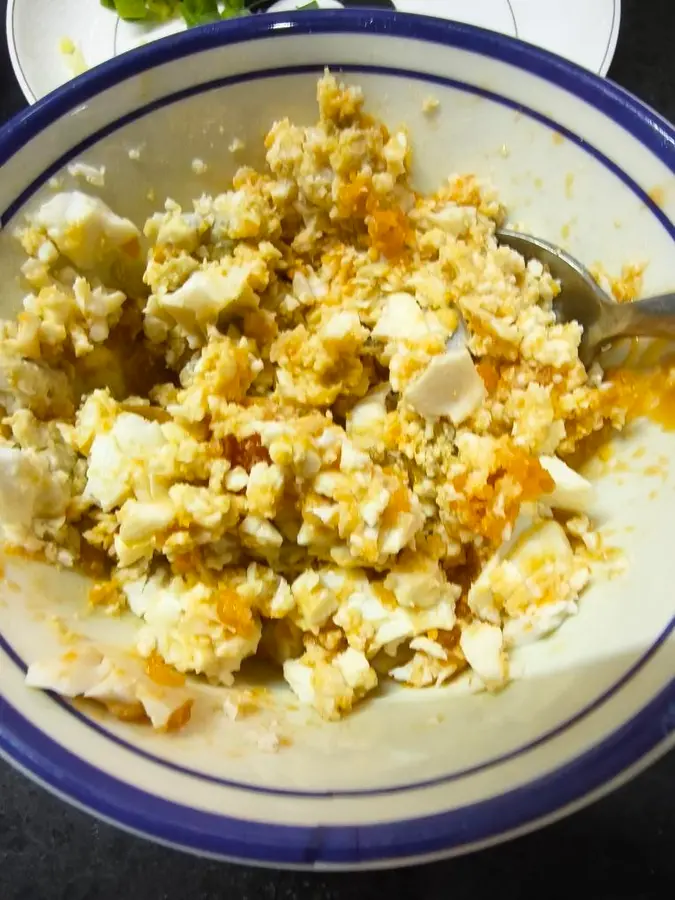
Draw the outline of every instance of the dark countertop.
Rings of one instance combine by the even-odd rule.
[[[675,754],[671,754],[627,786],[589,808],[538,833],[479,854],[430,866],[389,873],[338,875],[265,872],[196,859],[143,842],[96,821],[47,794],[0,761],[0,900],[167,900],[226,897],[230,900],[361,900],[380,894],[390,900],[411,897],[460,900],[506,895],[514,900],[535,895],[558,897],[574,895],[585,888],[598,900],[602,898],[663,898],[675,894]],[[623,26],[610,77],[675,122],[675,67],[672,60],[675,32],[675,0],[623,0]],[[0,49],[0,122],[25,105],[14,79],[4,41]],[[4,21],[5,0],[0,0],[0,17]]]

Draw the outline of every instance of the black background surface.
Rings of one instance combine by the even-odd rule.
[[[192,858],[133,838],[72,809],[35,786],[0,760],[0,900],[200,900],[207,897],[234,900],[349,900],[416,898],[446,900],[540,897],[544,900],[575,897],[585,890],[594,898],[663,898],[675,896],[675,753],[606,799],[547,829],[482,853],[429,866],[394,872],[340,875],[283,873],[238,867]],[[623,0],[623,22],[617,53],[609,76],[675,122],[675,0]],[[24,100],[13,76],[4,40],[0,41],[0,123],[24,107]],[[0,21],[4,22],[6,0],[0,0]]]

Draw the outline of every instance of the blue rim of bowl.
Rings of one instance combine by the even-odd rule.
[[[347,867],[386,861],[421,859],[439,853],[449,853],[530,826],[565,809],[637,765],[640,759],[670,745],[675,727],[675,678],[628,722],[590,750],[546,776],[521,787],[451,812],[375,825],[297,827],[239,820],[203,812],[164,800],[117,780],[74,756],[32,725],[5,701],[0,702],[0,751],[38,781],[75,803],[128,830],[188,850],[229,859],[278,865]],[[217,24],[167,38],[106,63],[70,83],[12,120],[0,132],[0,166],[62,115],[110,87],[145,70],[226,44],[287,35],[341,34],[370,32],[455,47],[506,62],[556,85],[597,108],[629,132],[675,173],[675,131],[664,119],[623,90],[554,55],[511,38],[469,26],[406,14],[339,10],[276,15]]]

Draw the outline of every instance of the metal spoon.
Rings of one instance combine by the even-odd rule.
[[[580,360],[588,366],[602,346],[624,337],[650,336],[675,340],[675,291],[644,300],[622,304],[617,303],[599,286],[585,267],[577,260],[560,248],[544,240],[507,229],[499,229],[496,233],[497,241],[514,249],[528,259],[536,259],[548,268],[552,276],[560,281],[562,291],[554,301],[554,310],[558,321],[563,323],[575,320],[584,328],[579,351]]]

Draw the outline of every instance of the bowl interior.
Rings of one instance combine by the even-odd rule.
[[[597,519],[616,554],[584,596],[578,614],[549,639],[519,651],[513,667],[520,677],[499,696],[472,693],[463,680],[439,691],[388,690],[340,724],[322,724],[292,703],[284,686],[253,670],[242,681],[272,687],[259,712],[233,722],[220,714],[224,692],[205,687],[194,718],[185,731],[169,737],[99,716],[89,708],[72,707],[24,687],[22,666],[62,645],[64,628],[115,644],[131,640],[131,623],[81,615],[85,586],[80,577],[7,557],[0,595],[0,655],[4,698],[45,734],[96,767],[177,804],[265,821],[296,824],[366,822],[423,816],[480,802],[528,783],[566,765],[627,722],[665,686],[672,675],[674,553],[669,549],[675,478],[668,464],[675,452],[675,437],[645,423],[618,442],[611,462],[593,473],[598,485]],[[152,66],[78,103],[79,94],[62,95],[62,112],[43,134],[30,138],[21,153],[6,160],[0,182],[2,315],[12,315],[23,294],[16,278],[21,257],[11,231],[26,210],[52,193],[51,177],[65,188],[83,187],[65,171],[72,158],[106,168],[106,186],[95,190],[118,212],[140,223],[169,197],[187,206],[197,196],[225,189],[238,164],[263,165],[262,135],[279,116],[307,124],[315,119],[315,83],[325,63],[345,69],[345,78],[364,87],[369,111],[393,125],[405,122],[413,138],[416,183],[429,189],[453,172],[474,172],[494,180],[515,224],[566,246],[588,265],[598,262],[615,274],[625,262],[647,261],[645,292],[665,290],[675,285],[672,217],[675,197],[666,164],[621,125],[571,93],[503,59],[485,57],[472,48],[445,47],[398,35],[280,35],[207,49],[181,37],[188,58],[172,62],[169,50]],[[277,753],[266,752],[260,739],[272,722],[289,743]],[[436,116],[424,115],[422,101],[432,93],[441,103]],[[207,171],[196,176],[190,163],[203,159]],[[235,137],[245,145],[237,154],[227,150]],[[142,53],[128,71],[152,58]],[[307,795],[325,798],[319,807]],[[434,785],[433,791],[410,786]]]

